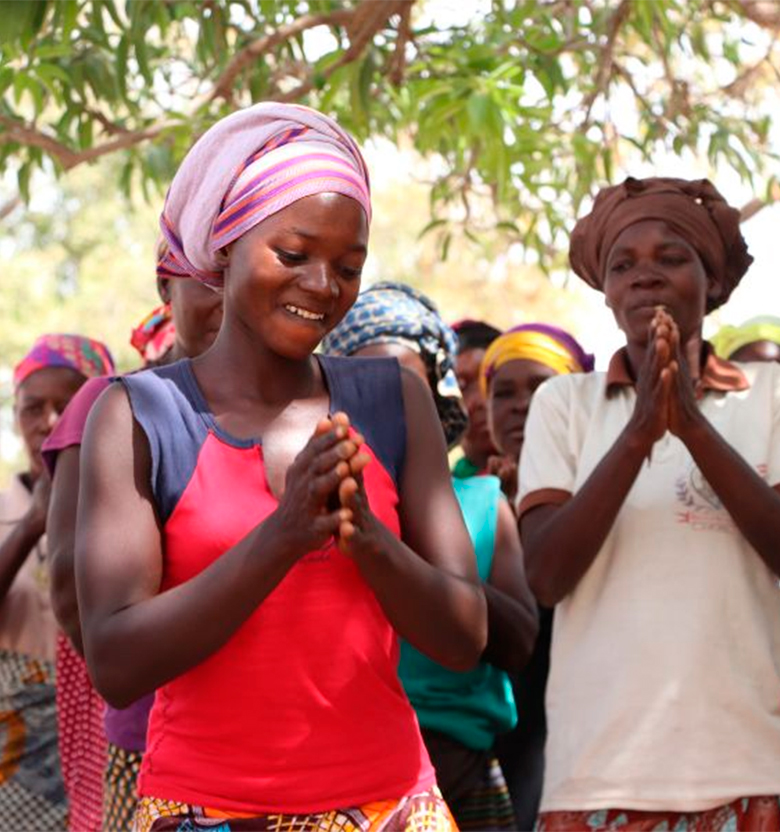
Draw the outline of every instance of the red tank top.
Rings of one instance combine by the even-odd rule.
[[[239,812],[309,813],[399,797],[429,789],[436,780],[415,717],[397,676],[398,640],[378,601],[352,561],[331,544],[302,558],[221,650],[157,691],[139,784],[139,794]],[[134,415],[146,433],[152,450],[153,489],[164,528],[164,591],[196,576],[277,508],[265,475],[262,444],[232,438],[217,426],[198,388],[188,361],[121,379],[129,392]],[[372,460],[364,474],[371,509],[398,536],[397,483],[403,462],[405,433],[399,371],[396,361],[320,358],[330,392],[332,412],[344,410],[364,436]]]

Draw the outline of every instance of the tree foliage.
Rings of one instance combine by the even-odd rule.
[[[493,0],[488,12],[465,21],[445,20],[432,0],[4,0],[0,13],[0,169],[14,170],[23,199],[28,196],[32,172],[50,165],[60,174],[109,154],[121,154],[118,179],[125,192],[136,182],[163,187],[193,139],[224,112],[265,99],[305,102],[333,114],[360,137],[409,135],[418,152],[432,157],[431,224],[446,250],[454,225],[471,234],[496,225],[550,262],[558,237],[585,196],[636,159],[652,160],[660,149],[706,155],[713,165],[727,163],[754,185],[762,199],[776,160],[768,154],[774,109],[767,103],[777,78],[779,6],[753,0]]]

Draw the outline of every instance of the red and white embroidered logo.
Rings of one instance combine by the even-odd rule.
[[[720,499],[700,471],[695,465],[691,465],[687,473],[680,476],[677,480],[675,486],[677,500],[683,507],[677,511],[677,522],[691,526],[698,531],[718,531],[732,533],[737,530],[733,520]],[[759,464],[755,469],[765,480],[768,474],[768,466]]]

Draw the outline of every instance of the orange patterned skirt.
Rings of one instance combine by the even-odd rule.
[[[223,832],[313,832],[459,832],[451,814],[438,789],[434,788],[430,791],[396,800],[375,801],[361,806],[306,815],[273,814],[258,816],[224,812],[151,797],[141,797],[136,810],[133,832],[194,832],[199,829]]]

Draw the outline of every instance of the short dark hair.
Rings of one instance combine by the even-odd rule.
[[[500,330],[485,322],[469,319],[464,319],[453,324],[452,328],[458,337],[458,354],[475,349],[485,349],[501,334]]]

